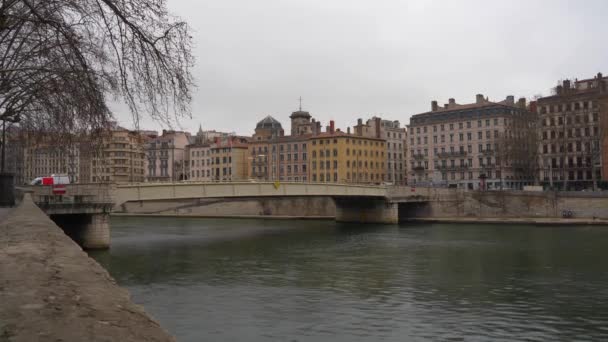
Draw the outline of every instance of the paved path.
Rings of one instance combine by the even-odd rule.
[[[143,308],[133,303],[127,291],[119,287],[106,271],[85,253],[37,208],[27,195],[22,204],[0,223],[0,341],[175,341],[172,337],[144,312]]]

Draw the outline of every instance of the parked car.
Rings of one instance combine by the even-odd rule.
[[[29,185],[41,185],[45,186],[49,185],[53,185],[70,184],[70,181],[69,176],[65,175],[58,175],[54,174],[50,176],[40,177],[38,177],[31,181]]]

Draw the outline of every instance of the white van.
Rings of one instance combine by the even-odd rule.
[[[38,177],[31,181],[29,185],[51,185],[70,184],[70,180],[68,175],[62,174],[53,174],[53,175],[45,177]]]

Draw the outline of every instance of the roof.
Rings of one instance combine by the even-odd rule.
[[[299,110],[294,112],[293,112],[290,117],[291,119],[299,117],[306,118],[311,118],[311,117],[310,113],[306,111]]]
[[[281,124],[280,122],[269,115],[257,123],[256,128],[282,128]]]
[[[330,138],[339,137],[357,138],[361,139],[374,140],[381,141],[385,141],[385,139],[372,137],[367,137],[354,134],[350,134],[340,131],[336,131],[333,133],[327,132],[323,132],[316,135],[309,137],[312,139]]]
[[[213,144],[211,147],[212,149],[217,148],[248,148],[248,144],[239,142],[236,142],[224,141],[222,142]]]
[[[413,115],[413,117],[423,115],[432,115],[442,113],[446,113],[454,111],[458,111],[472,109],[477,109],[489,107],[502,107],[510,109],[516,108],[520,108],[515,103],[513,104],[508,103],[506,100],[498,102],[494,102],[485,100],[479,103],[461,104],[453,103],[455,104],[450,104],[448,108],[443,107],[439,107],[434,111],[430,111]]]

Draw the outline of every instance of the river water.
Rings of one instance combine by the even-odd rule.
[[[329,221],[305,221],[114,217],[112,221],[112,245],[111,250],[92,254],[133,297],[179,341],[535,341],[596,341],[608,339],[608,227],[547,227],[496,225],[403,224],[399,226],[340,224]]]

